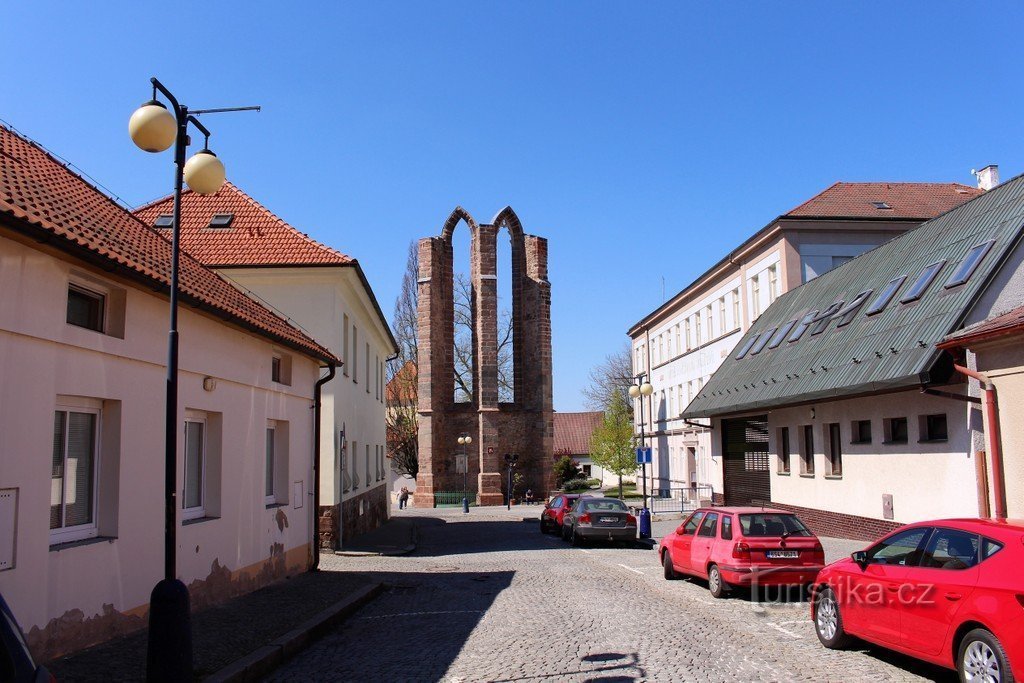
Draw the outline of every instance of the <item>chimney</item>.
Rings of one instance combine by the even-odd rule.
[[[990,164],[978,171],[972,170],[972,175],[976,176],[978,184],[978,188],[983,190],[988,191],[999,185],[1000,180],[999,178],[998,165],[994,165]]]

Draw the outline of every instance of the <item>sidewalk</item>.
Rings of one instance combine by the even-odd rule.
[[[415,516],[398,516],[405,515],[405,511],[397,511],[397,508],[392,508],[392,517],[378,528],[374,530],[361,535],[344,544],[342,548],[334,553],[341,556],[365,556],[384,555],[389,556],[406,554],[415,550],[416,534]]]

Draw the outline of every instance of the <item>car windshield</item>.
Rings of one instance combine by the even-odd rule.
[[[762,513],[738,515],[744,537],[772,537],[785,535],[790,536],[811,536],[812,534],[795,515],[789,514]]]
[[[583,509],[587,511],[626,511],[627,509],[624,503],[617,499],[596,499],[594,500],[588,500],[583,503]]]

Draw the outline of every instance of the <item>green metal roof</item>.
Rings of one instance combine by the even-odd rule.
[[[926,223],[779,297],[759,318],[682,414],[683,418],[707,417],[916,386],[928,381],[943,353],[934,346],[957,328],[1018,241],[1024,221],[1024,176],[1020,176]],[[816,311],[823,312],[836,301],[850,302],[867,289],[872,291],[850,322],[840,328],[834,315],[822,333],[812,335],[814,324],[795,342],[789,342],[789,334],[775,349],[767,347],[736,360],[747,344],[764,333]],[[948,289],[944,286],[973,246],[994,239],[994,245],[965,284]],[[900,303],[925,267],[939,261],[946,262],[918,301]],[[901,275],[907,277],[883,312],[869,316],[865,313],[888,283]]]

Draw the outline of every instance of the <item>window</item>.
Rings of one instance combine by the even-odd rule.
[[[205,516],[206,442],[205,434],[206,424],[204,420],[197,418],[188,418],[185,423],[185,466],[184,480],[185,484],[182,507],[182,519],[192,519]]]
[[[67,323],[99,332],[104,332],[105,295],[74,284],[70,284],[68,290],[67,313],[66,319]]]
[[[353,369],[352,374],[353,382],[358,384],[358,331],[354,324],[352,330],[352,367]]]
[[[660,334],[658,336],[658,353],[659,361],[663,361],[666,359],[665,352],[664,335]]]
[[[760,335],[754,335],[748,339],[746,343],[744,343],[739,352],[735,357],[736,360],[740,360],[747,355],[747,354],[754,345],[754,344],[758,342]]]
[[[370,445],[365,443],[365,464],[366,482],[368,486],[370,483],[369,472],[370,474]]]
[[[761,333],[756,344],[754,344],[750,350],[750,355],[756,355],[761,352],[776,332],[776,328],[773,327]]]
[[[945,441],[948,439],[947,419],[945,414],[933,414],[920,416],[920,433],[922,442]]]
[[[675,326],[675,345],[677,353],[682,353],[684,349],[681,344],[681,326],[678,322]]]
[[[843,327],[853,321],[859,311],[873,291],[869,289],[861,292],[849,303],[839,310],[835,315],[838,320],[837,327]]]
[[[870,203],[877,209],[882,210],[890,210],[893,208],[889,204],[883,201],[875,201]]]
[[[811,324],[814,322],[818,314],[818,310],[812,310],[805,315],[794,329],[787,341],[791,343],[798,341]]]
[[[873,564],[879,564],[909,566],[916,566],[919,558],[919,549],[929,531],[929,527],[919,527],[897,533],[869,548],[866,552],[867,562]]]
[[[815,324],[811,331],[812,336],[821,334],[827,329],[834,315],[842,309],[844,301],[837,301],[832,304],[824,311],[816,317]]]
[[[265,452],[265,501],[267,505],[276,503],[275,476],[275,452],[276,430],[274,426],[271,426],[266,429]]]
[[[53,544],[97,536],[96,512],[98,469],[99,409],[58,407],[54,414],[52,463],[51,474],[50,539]]]
[[[911,287],[900,300],[901,303],[909,303],[920,299],[921,297],[931,284],[945,263],[944,259],[926,267],[920,274],[917,279]]]
[[[705,313],[707,329],[707,335],[709,340],[714,338],[713,312],[713,308],[710,304],[705,307]]]
[[[693,348],[692,338],[691,321],[689,317],[685,319],[685,333],[686,347],[688,351]]]
[[[777,266],[773,265],[768,268],[768,288],[769,306],[778,297],[778,285]]]
[[[738,330],[741,326],[741,312],[740,289],[738,288],[733,290],[732,295],[733,321],[733,328]]]
[[[768,344],[768,349],[773,349],[778,347],[791,331],[798,321],[795,319],[786,323],[781,327]]]
[[[866,311],[867,316],[874,315],[883,311],[893,298],[906,279],[906,276],[900,276],[890,281]]]
[[[354,491],[359,489],[358,460],[358,442],[352,440],[351,445],[351,479],[352,483],[351,488]]]
[[[275,355],[272,359],[272,364],[271,375],[272,381],[280,383],[281,381],[281,358]]]
[[[831,423],[828,425],[829,435],[829,450],[826,462],[827,467],[826,476],[837,477],[842,477],[841,427],[839,423]]]
[[[675,419],[673,418],[677,415],[675,387],[670,387],[668,391],[668,411],[670,419]]]
[[[804,425],[802,431],[803,437],[801,447],[801,475],[813,476],[815,472],[813,425]]]
[[[345,376],[348,376],[349,372],[349,320],[347,314],[343,314],[343,350],[342,348],[343,358],[342,371]]]
[[[671,359],[673,356],[673,348],[671,331],[665,332],[666,341],[666,345],[667,359]]]
[[[751,304],[752,318],[757,318],[760,314],[760,287],[759,278],[756,276],[751,279]]]
[[[730,540],[733,538],[732,529],[732,519],[731,515],[726,514],[722,516],[720,532],[722,540]]]
[[[739,524],[743,531],[743,535],[749,537],[775,537],[784,535],[809,537],[813,534],[794,514],[761,512],[763,513],[739,514]]]
[[[851,423],[851,444],[868,444],[872,442],[871,420],[856,420]]]
[[[726,301],[724,296],[718,300],[719,335],[724,335],[729,328],[728,327],[726,319]]]
[[[968,253],[961,262],[954,273],[943,287],[950,288],[966,283],[970,278],[978,266],[990,250],[994,244],[994,240],[989,241],[972,247]]]
[[[790,451],[789,431],[788,427],[780,427],[777,431],[778,473],[786,475],[790,474],[791,470]]]
[[[271,378],[273,382],[287,385],[291,385],[291,356],[280,352],[275,352],[271,360]]]
[[[154,228],[169,228],[173,227],[173,214],[160,214],[154,221]]]
[[[213,215],[209,223],[208,227],[214,229],[225,229],[230,227],[234,217],[234,213],[218,213]]]
[[[926,568],[953,570],[962,570],[970,568],[980,563],[980,537],[975,534],[960,530],[943,528],[937,528],[931,536],[923,555],[919,566]]]
[[[705,537],[715,537],[717,530],[718,513],[708,513],[700,527],[698,534],[698,536]]]
[[[374,365],[375,369],[375,397],[379,402],[381,389],[380,382],[381,378],[380,371],[380,363],[379,356],[375,356],[375,361]]]
[[[906,417],[895,417],[893,418],[886,418],[884,422],[884,442],[888,444],[904,444],[908,442],[908,423]]]
[[[696,512],[680,527],[676,530],[678,535],[693,535],[703,518],[704,514],[703,512]]]
[[[365,370],[365,390],[368,395],[370,392],[370,361],[369,363],[370,355],[370,346],[368,342],[365,343],[365,354],[364,358]]]
[[[699,312],[694,315],[695,327],[695,344],[698,346],[703,343],[701,326],[702,328],[701,313]]]

